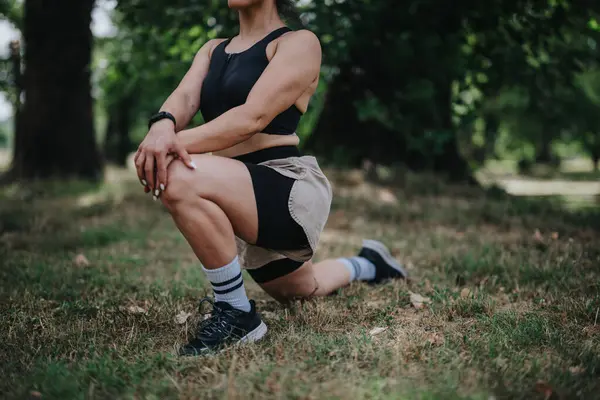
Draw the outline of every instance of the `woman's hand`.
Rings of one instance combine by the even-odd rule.
[[[188,168],[195,169],[196,167],[188,153],[179,141],[174,130],[174,126],[172,122],[168,120],[163,120],[153,124],[146,137],[140,145],[134,159],[138,176],[141,182],[146,188],[146,192],[153,191],[154,197],[158,197],[161,191],[165,190],[168,182],[167,173],[167,168],[170,162],[176,157],[180,158]]]

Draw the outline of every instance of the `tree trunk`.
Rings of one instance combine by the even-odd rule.
[[[20,130],[21,110],[22,110],[21,97],[23,89],[22,65],[21,52],[21,46],[20,41],[16,40],[10,43],[11,63],[11,67],[13,79],[14,89],[15,92],[13,96],[13,131],[15,134],[15,138],[18,138],[17,134]]]
[[[101,175],[101,162],[95,141],[90,80],[90,66],[92,45],[91,16],[94,0],[25,0],[24,11],[25,66],[24,82],[25,101],[15,147],[12,176],[18,179],[33,179],[55,177],[76,177],[97,180]]]
[[[359,120],[355,108],[354,101],[361,97],[360,85],[353,73],[350,66],[342,65],[339,73],[330,84],[324,101],[323,110],[315,127],[304,147],[308,150],[316,153],[335,163],[340,163],[352,166],[357,166],[373,152],[368,148],[375,143],[370,134],[374,126]]]
[[[434,121],[434,129],[439,132],[438,136],[443,135],[443,137],[436,138],[436,142],[440,142],[439,149],[434,148],[428,156],[431,157],[433,170],[436,172],[446,176],[450,181],[473,184],[477,184],[470,171],[468,164],[459,151],[457,133],[452,120],[452,97],[451,82],[439,81],[436,86],[436,99],[437,117]]]
[[[353,101],[359,100],[364,92],[363,85],[352,73],[350,68],[340,67],[340,73],[331,83],[327,92],[323,111],[315,128],[305,145],[306,149],[335,162],[342,162],[347,165],[358,166],[366,159],[381,165],[402,164],[415,171],[430,170],[447,176],[450,180],[471,183],[476,183],[469,170],[468,165],[459,152],[456,133],[452,125],[450,89],[440,94],[441,111],[431,120],[432,129],[445,136],[441,145],[434,149],[434,145],[427,144],[414,150],[408,150],[407,137],[412,134],[415,141],[427,140],[423,137],[423,132],[407,132],[391,130],[376,121],[360,121]],[[432,141],[443,140],[438,137]]]
[[[498,131],[500,123],[496,116],[488,115],[485,119],[485,142],[484,146],[485,150],[485,158],[496,158],[496,154],[495,147],[498,135]]]
[[[385,165],[405,162],[403,158],[406,153],[405,135],[389,129],[378,121],[360,121],[354,102],[362,99],[366,86],[364,80],[352,72],[352,66],[342,65],[339,73],[330,84],[326,96],[324,107],[316,126],[306,143],[305,148],[318,154],[331,161],[353,166],[359,166],[366,160]]]
[[[549,126],[551,126],[547,123],[542,126],[542,130],[540,138],[537,145],[535,161],[541,164],[551,164],[553,160],[552,147],[553,132]]]
[[[130,99],[125,98],[118,102],[116,107],[112,107],[110,111],[109,119],[106,132],[104,147],[104,151],[105,159],[120,166],[125,166],[129,153],[133,150],[133,145],[130,139],[129,132],[131,124],[130,112],[131,104]]]

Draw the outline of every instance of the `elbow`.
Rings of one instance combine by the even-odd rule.
[[[254,109],[248,106],[245,110],[246,117],[247,135],[250,137],[257,133],[261,133],[264,129],[269,123],[269,119],[267,115],[262,110]]]

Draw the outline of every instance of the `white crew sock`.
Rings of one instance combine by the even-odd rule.
[[[337,260],[344,264],[350,273],[351,278],[350,281],[358,280],[361,281],[369,281],[374,279],[376,271],[375,266],[372,262],[362,257],[353,257],[349,258],[341,258]]]
[[[214,292],[215,302],[225,302],[229,304],[233,307],[242,311],[249,312],[251,308],[245,289],[240,264],[237,255],[232,262],[225,266],[215,269],[210,270],[203,267],[203,269],[211,283]]]

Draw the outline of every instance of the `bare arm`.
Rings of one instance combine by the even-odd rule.
[[[167,99],[159,110],[166,111],[173,114],[177,122],[175,133],[185,129],[199,109],[200,103],[200,98],[202,85],[208,71],[210,62],[210,56],[214,47],[221,41],[217,39],[213,39],[204,44],[196,55],[190,68],[177,87]]]
[[[202,46],[195,57],[192,65],[178,86],[161,107],[161,111],[168,111],[174,116],[177,122],[177,127],[168,119],[155,122],[139,147],[135,157],[135,163],[139,179],[147,190],[154,190],[155,199],[167,184],[167,154],[176,153],[190,168],[194,168],[192,161],[185,149],[176,139],[175,133],[185,128],[199,109],[202,84],[209,69],[210,57],[212,50],[219,41],[211,40]]]
[[[182,131],[177,135],[182,144],[189,153],[204,153],[218,151],[231,147],[248,139],[253,135],[260,132],[279,114],[295,103],[298,99],[318,77],[321,63],[321,48],[318,38],[312,33],[308,31],[299,31],[287,35],[281,39],[277,46],[275,54],[265,70],[250,92],[245,103],[228,111],[210,122],[192,129]]]

